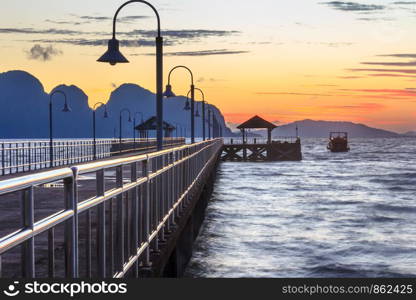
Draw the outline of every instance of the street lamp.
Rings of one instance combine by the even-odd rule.
[[[139,114],[140,114],[141,118],[141,124],[143,124],[143,113],[141,112],[135,112],[134,116],[133,120],[134,119],[133,131],[134,143],[134,149],[136,145],[136,115]]]
[[[201,116],[199,112],[198,106],[199,106],[197,101],[196,108],[195,117],[199,118]]]
[[[56,90],[50,94],[49,105],[49,134],[50,142],[49,146],[50,156],[50,167],[53,167],[54,156],[53,149],[53,119],[52,104],[53,96],[58,93],[63,95],[65,100],[64,107],[61,112],[71,112],[71,110],[68,105],[67,98],[66,94],[62,91],[60,90]]]
[[[96,109],[97,109],[102,106],[104,106],[105,109],[103,118],[109,118],[108,113],[106,104],[105,104],[102,102],[97,102],[93,107],[93,159],[95,160],[97,159],[96,143]]]
[[[129,116],[128,122],[132,122],[131,117],[131,113],[129,109],[125,108],[121,110],[119,116],[119,143],[120,147],[119,151],[122,152],[122,146],[121,148],[122,142],[122,113],[124,112],[128,112]]]
[[[209,107],[208,112],[208,139],[211,139],[211,117],[212,111]]]
[[[203,140],[205,141],[206,138],[205,133],[206,129],[205,128],[205,96],[203,91],[199,88],[195,88],[195,90],[197,90],[201,93],[202,97],[202,124]]]
[[[114,16],[113,23],[113,34],[112,38],[108,43],[108,50],[97,60],[100,62],[110,63],[110,65],[114,65],[118,63],[128,63],[128,61],[119,50],[119,42],[116,38],[116,22],[119,12],[127,5],[133,3],[142,3],[148,5],[155,13],[157,20],[156,52],[156,107],[157,129],[157,149],[162,151],[163,145],[163,39],[161,35],[160,20],[159,14],[153,5],[146,1],[140,0],[132,0],[125,3],[119,7]]]
[[[175,97],[175,95],[172,90],[172,87],[170,83],[171,75],[173,71],[179,68],[181,68],[185,69],[190,73],[191,77],[191,91],[190,89],[191,97],[191,104],[189,109],[189,101],[187,101],[187,105],[184,110],[191,110],[191,143],[195,143],[195,122],[194,117],[195,119],[194,112],[194,79],[192,71],[187,67],[182,65],[178,65],[171,69],[168,76],[168,83],[166,87],[166,89],[164,93],[164,96],[168,98]]]
[[[176,131],[175,129],[176,133],[176,138],[178,138],[178,133],[178,129],[180,129],[179,134],[180,136],[179,137],[183,137],[183,126],[181,124],[174,122],[174,123],[176,127]]]

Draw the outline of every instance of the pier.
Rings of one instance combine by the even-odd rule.
[[[212,186],[223,145],[222,139],[214,139],[203,142],[171,148],[161,151],[70,166],[0,181],[1,210],[11,212],[3,218],[0,239],[0,261],[2,276],[32,278],[37,277],[92,278],[151,277],[155,276],[176,277],[181,275],[192,253],[192,244],[198,233]]]
[[[217,166],[221,161],[258,162],[283,161],[297,161],[302,159],[300,138],[294,137],[272,139],[271,132],[277,126],[256,116],[238,127],[242,130],[242,138],[217,138],[185,145],[185,138],[167,138],[163,140],[164,150],[156,152],[156,142],[152,139],[81,141],[55,141],[53,145],[54,161],[50,161],[49,144],[41,142],[2,143],[2,169],[3,178],[0,182],[0,208],[3,224],[0,228],[0,272],[2,277],[45,278],[111,278],[134,277],[181,277],[192,255],[192,247],[204,218],[205,209],[212,192]],[[267,128],[267,139],[248,136],[247,131],[251,128]]]
[[[302,161],[301,142],[299,137],[284,137],[272,139],[272,132],[277,126],[256,115],[240,125],[236,128],[241,129],[242,139],[231,139],[223,146],[223,153],[221,157],[221,161],[246,162],[285,161]],[[267,139],[261,138],[248,138],[248,131],[252,129],[258,130],[267,129]]]
[[[138,139],[98,139],[95,141],[92,139],[62,140],[54,141],[50,147],[50,142],[45,140],[33,141],[26,141],[22,140],[12,141],[0,141],[0,176],[22,173],[80,163],[103,159],[118,155],[126,154],[136,152],[147,152],[156,150],[156,139],[150,138],[142,138]],[[164,138],[163,143],[165,148],[172,147],[185,144],[185,138]],[[53,158],[51,161],[51,151]]]
[[[221,161],[236,162],[260,162],[283,161],[298,161],[302,160],[301,142],[299,137],[282,137],[271,141],[253,138],[253,139],[238,140],[230,139],[223,147],[223,151],[221,157]]]

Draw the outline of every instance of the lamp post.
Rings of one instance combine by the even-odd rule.
[[[68,105],[67,98],[66,94],[62,91],[60,90],[56,90],[50,94],[49,105],[49,135],[50,141],[49,145],[50,157],[50,167],[53,167],[54,158],[53,147],[53,113],[52,108],[53,108],[52,104],[53,96],[58,93],[63,95],[65,100],[64,107],[62,110],[64,112],[70,112],[71,110]]]
[[[199,88],[195,88],[195,90],[197,90],[201,93],[202,97],[202,123],[203,141],[207,140],[206,139],[206,133],[205,135],[206,130],[205,125],[205,116],[206,112],[205,107],[205,96],[203,91]]]
[[[178,138],[178,131],[179,133],[179,137],[184,137],[183,134],[183,126],[181,124],[174,122],[174,123],[176,127],[176,138]],[[179,131],[177,130],[180,129]]]
[[[97,109],[102,106],[104,106],[105,109],[104,114],[104,118],[108,118],[108,113],[106,104],[105,104],[102,102],[97,102],[93,107],[93,159],[95,160],[97,159],[96,142],[96,109]]]
[[[157,20],[156,52],[156,107],[157,129],[157,149],[162,151],[163,145],[163,39],[161,35],[160,17],[158,12],[153,5],[146,1],[140,0],[132,0],[125,3],[119,7],[114,16],[113,23],[113,34],[112,38],[108,43],[108,50],[97,60],[100,62],[105,62],[114,65],[118,63],[128,63],[128,61],[119,50],[119,42],[116,38],[116,21],[119,13],[126,5],[133,3],[142,3],[148,5],[155,13]]]
[[[134,144],[134,148],[136,148],[136,115],[139,114],[140,114],[141,118],[141,124],[143,124],[143,113],[141,112],[135,112],[133,120],[134,120],[133,130]]]
[[[182,65],[178,65],[171,69],[168,76],[168,84],[167,84],[165,92],[164,91],[164,96],[168,98],[174,97],[177,96],[173,93],[171,83],[170,85],[171,74],[172,74],[174,70],[181,68],[185,69],[190,73],[191,77],[191,87],[190,91],[191,97],[191,103],[190,107],[191,113],[191,143],[195,143],[195,126],[194,105],[194,92],[195,88],[194,83],[194,77],[192,71],[187,67]]]
[[[199,107],[198,109],[199,106],[197,101],[196,106],[195,118],[196,117],[198,118],[202,116],[200,114],[199,111]]]
[[[212,112],[210,108],[208,110],[208,139],[211,139],[211,116]]]
[[[119,116],[119,147],[120,147],[119,151],[121,154],[122,150],[122,118],[122,114],[123,112],[127,112],[129,113],[129,117],[128,122],[131,122],[131,113],[129,109],[125,108],[121,110]]]

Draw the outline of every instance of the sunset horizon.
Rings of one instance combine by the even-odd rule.
[[[256,0],[3,0],[0,21],[0,231],[0,292],[8,297],[54,295],[75,299],[90,297],[140,297],[149,293],[152,299],[215,297],[224,289],[235,297],[304,299],[319,296],[338,298],[404,297],[416,294],[416,44],[413,30],[416,24],[416,1],[376,0],[333,1],[329,0]]]
[[[208,101],[220,109],[227,122],[240,124],[255,113],[269,120],[284,123],[307,119],[331,121],[349,121],[401,133],[416,130],[415,53],[411,30],[414,24],[415,2],[373,1],[348,2],[299,0],[292,3],[278,3],[266,0],[255,3],[230,1],[224,2],[183,1],[172,3],[168,1],[155,1],[154,5],[160,9],[162,32],[165,44],[164,81],[166,85],[169,68],[185,62],[195,73],[195,85],[203,89]],[[1,73],[13,70],[23,70],[39,78],[47,93],[60,84],[76,85],[86,93],[91,107],[98,102],[107,102],[112,92],[123,83],[134,83],[155,93],[155,77],[153,40],[155,20],[148,8],[133,7],[127,12],[121,12],[117,35],[121,41],[121,51],[131,63],[114,67],[96,63],[97,58],[105,51],[107,41],[111,36],[111,23],[114,9],[124,1],[118,0],[102,4],[95,0],[85,3],[79,0],[64,4],[49,0],[39,3],[22,12],[23,1],[6,1],[3,5],[3,17],[0,21],[1,55],[7,57],[0,69]],[[175,93],[185,96],[189,88],[188,78],[183,75],[174,76]]]

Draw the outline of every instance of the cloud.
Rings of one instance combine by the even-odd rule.
[[[48,43],[53,43],[68,44],[78,46],[101,46],[105,47],[108,43],[108,39],[85,39],[79,38],[81,39],[57,39],[53,40],[47,39],[40,39],[34,40],[31,42]],[[120,40],[121,47],[151,47],[155,45],[155,41],[151,40]],[[165,41],[164,44],[166,46],[171,46],[174,44],[169,41]]]
[[[44,47],[38,44],[35,44],[28,52],[27,50],[28,57],[29,59],[42,61],[45,62],[50,60],[55,56],[62,54],[62,51],[56,49],[51,45]]]
[[[397,1],[395,2],[391,3],[394,5],[416,5],[416,1]]]
[[[188,40],[216,37],[224,37],[232,35],[240,34],[240,31],[216,30],[194,29],[188,30],[190,29],[183,29],[181,30],[165,30],[161,32],[162,36],[166,38],[174,38]],[[156,32],[153,30],[135,30],[127,32],[121,32],[117,35],[136,35],[144,37],[153,38],[156,36]]]
[[[363,12],[368,12],[379,11],[383,10],[387,7],[383,5],[369,4],[365,4],[354,2],[335,1],[332,1],[328,2],[321,2],[321,4],[323,4],[334,9],[341,11]]]
[[[377,103],[360,103],[356,105],[334,105],[320,106],[325,109],[336,110],[344,110],[346,109],[351,110],[370,111],[377,111],[381,110],[385,108],[385,105],[384,105]]]
[[[339,76],[336,78],[343,79],[361,79],[365,77],[361,76]]]
[[[416,66],[416,61],[412,61],[408,62],[362,62],[359,64],[366,65],[370,65],[387,66],[394,66],[403,67]]]
[[[373,77],[395,77],[412,78],[416,78],[416,76],[407,75],[395,74],[381,73],[377,73],[375,74],[368,74],[368,76]]]
[[[41,29],[23,28],[0,28],[0,33],[3,34],[46,34],[67,35],[75,35],[84,34],[87,32],[78,31],[74,30],[60,29],[45,29],[39,30]]]
[[[221,79],[209,78],[201,77],[197,79],[198,84],[199,83],[206,82],[212,82],[225,81]]]
[[[376,72],[381,73],[379,72],[394,73],[413,74],[416,74],[416,70],[406,69],[375,69],[369,68],[371,69],[361,68],[354,68],[350,69],[346,69],[349,71],[356,72]]]
[[[305,93],[287,92],[257,92],[254,94],[261,95],[288,95],[305,96],[311,96],[326,97],[333,96],[329,94],[321,94]]]
[[[84,24],[83,22],[69,21],[60,21],[48,19],[46,19],[45,22],[58,25],[74,25],[76,26]]]
[[[416,58],[416,54],[406,53],[408,54],[390,54],[376,55],[379,57],[388,57],[405,58]]]
[[[202,56],[223,55],[232,55],[249,53],[249,51],[235,50],[219,49],[221,50],[209,50],[193,51],[173,52],[168,52],[164,54],[167,56]]]
[[[83,15],[85,16],[75,16],[77,17],[81,20],[86,20],[87,22],[92,21],[100,22],[101,21],[112,21],[113,19],[113,17],[103,16],[87,16]],[[117,20],[118,24],[120,22],[122,22],[126,23],[142,19],[146,19],[151,17],[148,16],[138,15],[130,15],[132,16],[119,17]]]
[[[27,35],[31,34],[48,35],[60,35],[65,36],[65,38],[57,39],[56,42],[81,46],[97,46],[106,45],[111,36],[110,31],[106,32],[86,31],[62,29],[58,29],[54,28],[48,29],[18,28],[0,28],[0,34],[23,34]],[[204,39],[219,37],[223,37],[239,33],[239,31],[213,30],[197,30],[171,30],[163,31],[164,41],[165,46],[179,45]],[[154,38],[157,32],[144,30],[132,30],[134,31],[120,32],[117,35],[129,40],[122,41],[124,45],[129,47],[146,46],[154,46],[155,44]],[[239,53],[220,53],[221,51],[217,53],[205,53],[201,50],[200,53],[192,52],[175,52],[170,55],[173,56],[192,56],[236,54]],[[38,39],[37,42],[46,42],[51,39]],[[137,36],[138,42],[130,40],[133,36]],[[68,39],[67,36],[76,36],[76,39]],[[94,39],[86,39],[86,36],[94,36]],[[128,18],[136,18],[140,16],[131,16]],[[55,42],[55,40],[51,40],[51,42]]]
[[[365,98],[386,99],[409,99],[407,98],[413,99],[416,95],[416,90],[415,90],[411,88],[406,88],[408,89],[339,89],[342,91],[357,93],[371,94],[369,95],[359,96]]]

